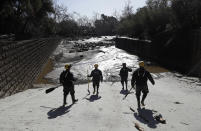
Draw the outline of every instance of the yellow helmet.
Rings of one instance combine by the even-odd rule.
[[[143,61],[140,61],[139,64],[140,67],[144,67],[145,66]]]
[[[70,64],[66,64],[65,67],[65,69],[68,69],[72,66]]]
[[[122,66],[126,66],[126,63],[122,63]]]
[[[94,67],[97,68],[98,66],[98,64],[95,64]]]

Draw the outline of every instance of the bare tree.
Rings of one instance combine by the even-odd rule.
[[[125,2],[125,6],[122,12],[122,16],[125,17],[131,17],[131,16],[133,13],[133,6],[131,6],[131,1],[129,0]]]
[[[55,14],[54,12],[54,17],[55,21],[59,22],[58,23],[64,20],[68,20],[69,18],[68,10],[67,7],[63,6],[64,5],[59,5],[55,3],[54,6]]]
[[[96,26],[94,24],[96,20],[100,19],[101,17],[102,16],[98,13],[97,12],[93,12],[93,16],[91,20],[92,26]]]
[[[113,12],[113,16],[118,20],[120,20],[120,13],[116,10]]]
[[[80,16],[77,20],[78,25],[81,26],[91,26],[91,24],[90,19],[86,16]]]

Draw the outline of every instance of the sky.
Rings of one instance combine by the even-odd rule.
[[[114,13],[116,10],[119,15],[121,14],[123,9],[128,1],[129,0],[57,0],[57,3],[61,5],[63,5],[67,7],[69,13],[77,12],[78,13],[82,16],[87,16],[88,18],[92,18],[96,13],[100,14],[104,14],[109,16],[114,15]],[[145,6],[146,0],[130,0],[130,4],[133,8],[133,11],[136,11],[136,9],[141,7]]]

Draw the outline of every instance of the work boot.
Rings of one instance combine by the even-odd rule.
[[[95,86],[94,89],[93,94],[95,94]]]
[[[137,102],[138,106],[138,109],[141,109],[140,102],[140,101]]]
[[[138,95],[136,95],[137,100],[138,108],[141,109],[140,102],[140,96]]]
[[[124,86],[123,85],[122,90],[124,90]]]
[[[144,106],[145,106],[144,101],[141,101],[141,105]]]
[[[79,100],[77,99],[75,99],[74,93],[71,97],[72,97],[72,102],[73,104]]]
[[[73,102],[73,104],[78,101],[78,99],[74,99]]]
[[[121,80],[122,88],[123,91],[124,89],[124,84]]]
[[[66,103],[66,99],[64,98],[63,102],[63,106],[64,106],[68,103]]]
[[[141,106],[145,106],[144,101],[147,95],[147,93],[144,93],[142,97],[141,103],[143,105]]]
[[[63,106],[64,106],[68,103],[65,102],[64,104],[63,102]]]

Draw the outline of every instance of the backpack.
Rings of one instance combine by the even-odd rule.
[[[93,78],[93,80],[97,81],[101,80],[101,71],[99,70],[93,70],[92,76]]]

